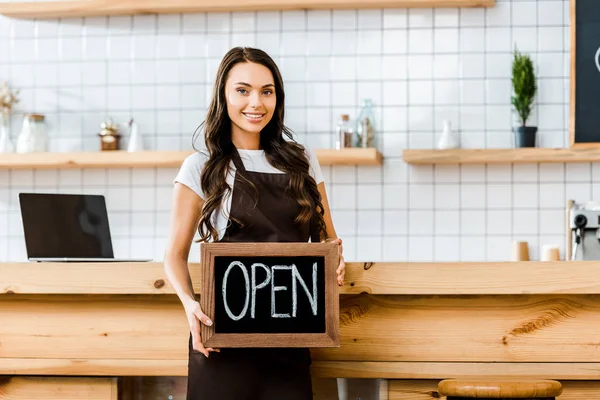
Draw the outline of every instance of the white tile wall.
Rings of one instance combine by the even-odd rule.
[[[497,0],[496,7],[484,9],[412,9],[258,12],[80,18],[45,21],[12,20],[0,16],[0,77],[22,91],[18,112],[33,111],[46,113],[52,151],[97,150],[99,124],[109,115],[119,122],[135,117],[151,149],[189,149],[193,132],[203,118],[219,59],[232,45],[260,46],[274,57],[283,72],[287,94],[287,123],[309,147],[333,147],[333,127],[340,113],[357,115],[361,98],[374,98],[380,148],[386,158],[383,167],[324,167],[335,225],[344,241],[347,261],[454,261],[507,260],[512,240],[529,240],[532,258],[537,258],[542,244],[563,244],[563,212],[567,197],[583,202],[600,196],[600,165],[578,164],[561,165],[407,166],[401,158],[403,148],[433,148],[446,118],[460,134],[463,147],[512,147],[511,129],[510,80],[511,51],[514,45],[534,56],[539,78],[539,97],[531,122],[538,125],[541,147],[567,146],[569,71],[569,0]],[[169,220],[171,182],[177,169],[114,169],[42,171],[0,170],[0,261],[26,259],[16,195],[21,191],[85,192],[106,194],[117,256],[148,256],[162,259]],[[13,120],[13,135],[19,131],[19,114]],[[198,260],[198,246],[193,245],[191,259]]]

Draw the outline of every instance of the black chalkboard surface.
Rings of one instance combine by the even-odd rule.
[[[600,0],[571,0],[571,105],[570,128],[570,147],[595,147],[600,146]]]
[[[230,347],[339,347],[339,294],[336,271],[339,262],[338,247],[331,243],[210,243],[201,245],[202,281],[201,308],[214,322],[212,326],[200,326],[204,346],[221,348]]]
[[[306,256],[290,257],[240,257],[220,256],[215,258],[214,276],[215,280],[215,333],[325,333],[325,318],[324,279],[325,257]]]

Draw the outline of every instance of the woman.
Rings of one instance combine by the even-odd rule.
[[[293,140],[291,133],[284,125],[284,91],[281,75],[273,60],[262,50],[237,47],[225,54],[218,70],[211,103],[204,124],[206,150],[192,155],[185,160],[175,180],[170,232],[165,257],[165,268],[168,279],[182,302],[190,327],[187,400],[259,400],[305,400],[312,399],[309,348],[280,349],[216,349],[203,347],[200,336],[200,321],[210,326],[212,322],[201,309],[193,291],[187,263],[193,236],[197,230],[202,241],[249,242],[291,242],[332,241],[339,245],[340,264],[337,270],[338,285],[342,285],[345,271],[341,239],[337,238],[331,217],[320,167],[315,156]]]

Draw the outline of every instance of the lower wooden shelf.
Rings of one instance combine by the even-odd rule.
[[[492,164],[511,163],[515,164],[520,163],[558,163],[581,162],[600,162],[600,148],[508,148],[506,149],[463,149],[441,150],[433,149],[415,150],[403,150],[403,160],[409,164],[418,165],[447,164]]]
[[[122,168],[165,167],[180,167],[184,159],[194,152],[191,151],[144,151],[131,153],[124,151],[92,151],[88,152],[49,152],[18,154],[14,153],[6,154],[0,154],[0,169],[54,169],[77,168]],[[329,149],[319,149],[314,150],[321,165],[382,165],[383,156],[375,148],[350,148],[341,150]]]

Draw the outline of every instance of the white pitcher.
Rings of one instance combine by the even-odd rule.
[[[143,139],[139,132],[138,125],[132,118],[129,122],[130,133],[127,151],[130,152],[143,151],[144,149]]]
[[[449,120],[444,120],[443,125],[443,129],[442,134],[438,142],[437,149],[453,149],[459,147],[459,142],[458,137],[451,129],[451,125]]]

